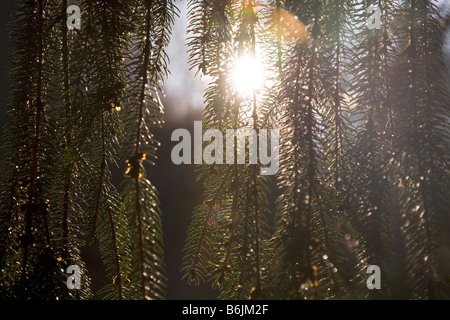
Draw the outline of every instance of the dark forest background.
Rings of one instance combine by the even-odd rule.
[[[181,262],[187,229],[190,223],[193,210],[197,204],[202,202],[202,188],[201,183],[196,181],[195,166],[175,166],[170,159],[170,154],[174,143],[170,141],[171,133],[178,128],[186,128],[192,132],[192,128],[194,120],[201,120],[201,107],[186,105],[186,101],[180,101],[178,97],[168,94],[165,103],[166,114],[165,119],[165,125],[161,128],[155,130],[155,137],[162,144],[157,153],[158,158],[155,166],[148,168],[148,173],[152,181],[158,190],[161,202],[165,249],[165,259],[168,280],[166,299],[215,299],[219,294],[207,285],[197,287],[188,285],[185,281],[181,281]],[[15,2],[14,0],[1,0],[0,6],[0,126],[3,126],[9,87],[9,75],[8,62],[9,48],[8,23],[11,19]],[[102,265],[98,248],[92,246],[82,249],[82,255],[86,262],[92,284],[92,292],[96,292],[108,282]],[[446,42],[446,56],[447,66],[450,66],[449,41]],[[113,172],[114,177],[119,177],[124,168],[120,168]],[[184,22],[178,18],[175,22],[175,26]],[[185,50],[184,45],[179,45],[176,50]],[[171,68],[173,74],[178,71]],[[172,61],[178,57],[171,56]],[[185,92],[189,92],[189,86]],[[180,57],[184,53],[180,52]]]
[[[201,106],[191,106],[171,95],[165,98],[165,125],[159,129],[155,129],[155,137],[162,144],[158,151],[157,166],[149,167],[148,172],[159,192],[163,217],[163,222],[165,249],[165,260],[168,279],[166,299],[215,299],[219,294],[206,285],[198,287],[188,285],[185,281],[181,281],[182,275],[180,271],[186,234],[194,207],[201,201],[201,183],[197,182],[194,172],[194,166],[175,166],[170,159],[171,150],[174,143],[170,141],[171,133],[176,129],[182,127],[192,131],[193,122],[201,119]],[[8,32],[8,25],[12,19],[16,0],[1,0],[0,6],[0,128],[4,125],[6,110],[6,103],[10,86],[8,62],[11,47]],[[91,280],[92,290],[95,293],[110,281],[106,277],[97,246],[90,246],[82,249],[82,255],[86,262]],[[181,56],[186,52],[182,43],[172,50],[173,55],[171,59],[176,60],[179,54]],[[121,177],[125,168],[113,170],[113,177]],[[180,17],[174,24],[183,23]],[[187,69],[174,76],[182,76]],[[178,33],[178,37],[184,37],[183,33]],[[176,74],[177,70],[172,70],[172,74]],[[185,92],[193,92],[188,88]],[[189,75],[183,78],[188,79]]]

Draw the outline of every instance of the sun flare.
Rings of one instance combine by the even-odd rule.
[[[235,61],[231,73],[231,81],[234,88],[240,95],[244,96],[251,97],[254,93],[262,88],[266,77],[267,76],[264,64],[259,57],[243,56]]]

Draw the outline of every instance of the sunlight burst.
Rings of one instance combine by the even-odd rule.
[[[261,89],[264,83],[266,77],[266,73],[264,64],[261,59],[257,57],[247,56],[243,56],[235,61],[233,68],[231,72],[231,77],[232,85],[239,94],[243,96],[250,97],[256,92]]]

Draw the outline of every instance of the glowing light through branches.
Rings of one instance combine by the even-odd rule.
[[[244,97],[252,97],[253,93],[255,93],[263,87],[265,79],[267,78],[267,72],[263,62],[261,58],[257,56],[254,57],[247,55],[236,60],[233,65],[230,76],[231,76],[231,84],[234,90],[240,95]]]

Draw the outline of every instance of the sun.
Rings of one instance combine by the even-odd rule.
[[[231,71],[231,82],[232,86],[237,93],[242,96],[247,97],[253,97],[251,96],[262,88],[267,74],[265,66],[262,60],[259,56],[251,56],[247,55],[239,58],[234,61]]]

